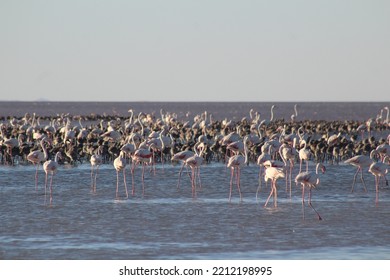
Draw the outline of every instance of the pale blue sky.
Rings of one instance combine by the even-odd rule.
[[[390,101],[390,1],[329,0],[323,1],[251,0],[159,0],[112,0],[108,1],[88,0],[0,0],[0,100],[24,100],[31,101],[42,99],[57,101],[290,101]]]

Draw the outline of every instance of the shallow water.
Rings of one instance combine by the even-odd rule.
[[[269,187],[263,184],[256,202],[256,192],[258,185],[258,166],[250,165],[242,170],[242,187],[243,199],[241,203],[235,185],[233,189],[232,202],[228,201],[230,173],[223,164],[215,163],[201,167],[201,186],[198,190],[196,197],[192,196],[190,179],[184,172],[180,189],[176,189],[180,165],[157,165],[156,174],[147,171],[145,178],[145,194],[142,196],[141,170],[137,168],[135,176],[135,195],[126,200],[122,178],[120,182],[120,199],[115,199],[116,172],[112,165],[103,165],[99,170],[96,195],[90,192],[90,168],[88,164],[72,167],[61,166],[54,179],[53,207],[45,206],[44,183],[44,171],[39,172],[39,190],[35,192],[34,177],[35,171],[33,166],[1,167],[0,204],[0,259],[7,259],[390,259],[390,187],[383,186],[379,193],[379,203],[375,204],[375,192],[373,175],[365,173],[368,191],[364,192],[361,183],[357,184],[355,193],[350,192],[354,168],[346,165],[329,165],[319,187],[313,191],[313,205],[324,220],[318,220],[314,211],[308,206],[302,207],[300,188],[293,183],[292,197],[286,192],[284,180],[278,180],[278,207],[274,208],[271,202],[266,208],[262,207],[269,193]],[[131,175],[127,168],[127,180],[131,192]]]
[[[39,188],[36,192],[34,180],[35,169],[32,165],[0,166],[0,259],[237,259],[390,259],[390,190],[388,186],[382,186],[379,193],[379,203],[375,204],[375,188],[373,175],[364,172],[369,192],[364,192],[360,181],[351,194],[351,184],[355,169],[348,165],[326,165],[328,171],[322,176],[320,186],[313,191],[313,205],[324,220],[318,220],[314,211],[308,206],[302,207],[301,189],[293,183],[292,196],[287,193],[284,180],[278,180],[278,207],[274,208],[271,200],[267,208],[263,207],[270,190],[264,183],[256,201],[256,192],[258,185],[258,166],[251,164],[243,169],[241,179],[243,198],[241,203],[235,185],[233,189],[232,202],[228,201],[230,172],[222,163],[215,162],[201,167],[201,187],[193,198],[189,176],[184,172],[180,189],[176,189],[180,165],[158,164],[156,173],[147,171],[145,179],[145,194],[142,196],[141,169],[136,169],[135,182],[136,194],[126,199],[122,179],[120,177],[120,199],[115,199],[116,172],[112,164],[102,165],[98,174],[96,195],[90,192],[90,167],[88,163],[74,167],[61,165],[54,179],[53,207],[45,206],[44,181],[44,171],[39,170]],[[261,119],[269,118],[270,103],[118,103],[0,102],[2,110],[1,116],[22,116],[27,112],[49,117],[68,112],[72,114],[128,114],[127,110],[132,107],[135,112],[158,113],[160,109],[177,113],[179,119],[186,120],[206,110],[213,113],[216,119],[231,118],[238,120],[248,115],[251,108],[261,113]],[[371,117],[375,118],[386,103],[299,103],[299,119],[350,120],[364,121]],[[288,119],[293,112],[293,103],[278,103],[274,117]],[[126,172],[128,186],[131,193],[131,176],[128,168]],[[382,131],[377,137],[386,137],[389,131]],[[293,176],[298,174],[296,165]],[[312,161],[309,169],[315,169]]]

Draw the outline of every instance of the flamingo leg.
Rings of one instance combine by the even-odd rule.
[[[378,196],[379,190],[379,176],[375,176],[376,192],[376,205],[378,204],[379,200],[379,194]]]
[[[45,198],[44,203],[46,206],[47,191],[47,186],[48,178],[48,174],[46,171],[45,176]]]
[[[96,193],[96,184],[98,172],[100,166],[98,165],[95,171],[94,182],[94,187],[93,192]]]
[[[93,193],[94,187],[94,167],[95,166],[91,165],[91,174],[90,172],[91,180],[91,189]]]
[[[313,206],[311,202],[311,187],[309,190],[309,204],[313,210],[314,210],[317,215],[319,220],[322,220],[322,218],[315,208]]]
[[[36,167],[35,180],[35,189],[37,192],[38,188],[38,177],[39,163],[38,163]]]
[[[125,169],[123,169],[123,177],[125,190],[126,194],[126,198],[128,198],[128,190],[127,186],[126,177]]]
[[[50,182],[50,203],[49,203],[51,207],[52,203],[52,187],[54,174],[52,172]]]
[[[145,165],[147,164],[143,163],[142,164],[142,176],[141,174],[142,182],[142,195],[146,194],[145,193],[144,176],[145,178]]]
[[[196,197],[196,167],[193,167],[192,170],[191,179],[192,187],[192,191],[193,197]]]
[[[270,198],[273,194],[274,193],[274,189],[271,185],[271,190],[269,195],[264,205],[264,207],[266,207]]]
[[[303,184],[302,186],[302,209],[303,221],[305,218],[305,207],[304,196],[305,188]]]
[[[356,180],[357,174],[359,173],[360,169],[360,167],[358,167],[356,173],[355,172],[354,177],[352,185],[351,193],[353,193],[354,189],[354,187]]]
[[[197,175],[199,183],[199,188],[202,188],[201,180],[200,173],[200,166],[198,166],[197,169]]]
[[[258,194],[261,189],[262,181],[262,167],[260,164],[259,173],[259,183],[256,193],[256,201],[258,201]]]
[[[117,171],[117,178],[116,193],[116,199],[118,199],[119,184],[119,171]]]
[[[366,193],[367,191],[366,185],[363,175],[363,171],[361,167],[360,166],[361,180],[363,184],[364,190]]]
[[[132,165],[130,169],[132,178],[132,194],[134,197],[135,193],[135,190],[134,177],[136,165],[136,161],[135,163],[133,160]]]
[[[290,175],[289,184],[289,192],[290,198],[291,200],[292,194],[292,170],[294,166],[291,162],[290,164],[290,170],[289,174],[290,172],[289,177]]]
[[[274,206],[276,209],[277,205],[277,194],[276,179],[273,183],[274,193]]]
[[[185,163],[184,161],[180,169],[179,174],[177,186],[177,189],[181,188],[180,187],[180,182],[183,169],[185,165]]]
[[[231,201],[232,191],[233,180],[234,174],[234,168],[231,168],[231,171],[230,184],[229,200],[229,202]]]
[[[240,187],[240,168],[238,167],[236,171],[238,173],[236,174],[237,180],[237,186],[240,197],[240,201],[242,201],[242,195]]]

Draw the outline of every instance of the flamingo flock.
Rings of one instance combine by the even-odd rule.
[[[193,196],[202,188],[201,177],[201,167],[216,162],[223,162],[230,171],[230,179],[228,201],[232,200],[233,186],[236,185],[240,201],[243,200],[241,181],[242,169],[249,165],[258,165],[256,198],[263,185],[270,181],[270,192],[264,206],[273,198],[273,207],[277,207],[278,180],[284,180],[291,199],[292,180],[302,188],[302,205],[305,206],[305,189],[309,192],[308,204],[315,212],[319,220],[323,219],[312,204],[312,190],[318,188],[320,183],[320,172],[325,170],[325,165],[349,164],[357,168],[353,176],[351,192],[354,192],[359,172],[364,191],[368,189],[363,172],[371,173],[375,180],[376,204],[379,200],[378,195],[382,184],[388,185],[386,176],[389,167],[390,151],[390,123],[388,118],[379,117],[361,121],[321,121],[299,120],[298,107],[294,106],[291,120],[277,119],[275,115],[276,106],[272,106],[270,119],[261,119],[260,114],[252,109],[249,114],[239,121],[225,120],[215,120],[209,112],[204,112],[191,119],[188,114],[185,119],[179,120],[176,114],[161,110],[160,114],[129,111],[129,116],[105,116],[99,119],[89,119],[84,116],[59,115],[43,120],[35,114],[26,113],[24,117],[0,123],[0,164],[13,166],[33,163],[36,167],[34,180],[35,189],[38,189],[38,171],[42,163],[45,174],[45,190],[49,187],[50,195],[49,205],[52,205],[53,178],[60,165],[67,164],[75,166],[87,162],[91,164],[91,193],[97,193],[99,167],[104,164],[112,164],[116,172],[116,185],[115,198],[120,200],[120,175],[123,176],[125,198],[129,197],[126,173],[130,173],[132,180],[132,188],[131,195],[135,195],[135,180],[137,165],[141,166],[142,195],[145,194],[145,177],[147,169],[155,175],[157,163],[164,171],[164,164],[181,162],[177,180],[177,190],[181,188],[183,171],[187,172]],[[309,171],[309,162],[316,163],[316,171]]]

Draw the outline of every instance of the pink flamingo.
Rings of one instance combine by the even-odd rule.
[[[47,160],[43,165],[43,169],[45,172],[45,205],[46,203],[46,193],[48,181],[48,176],[49,172],[51,174],[50,185],[50,205],[52,205],[52,192],[53,178],[58,169],[58,159],[61,159],[62,157],[61,152],[57,152],[54,160]]]
[[[42,139],[41,139],[40,143],[42,150],[43,151],[37,150],[30,152],[27,156],[27,160],[31,162],[36,166],[35,181],[35,189],[37,192],[38,178],[38,173],[39,167],[41,162],[46,161],[48,157],[48,154],[46,149],[44,145],[44,142],[48,139],[44,138]]]
[[[201,187],[200,172],[200,167],[203,162],[203,158],[202,155],[205,149],[205,144],[203,143],[197,142],[194,147],[195,153],[194,155],[185,160],[185,165],[190,167],[191,169],[191,178],[192,192],[193,196],[196,196],[196,178],[198,177],[200,187]],[[200,151],[198,155],[198,149],[200,146]]]
[[[357,167],[356,173],[355,173],[351,190],[352,193],[354,190],[354,186],[356,182],[356,178],[359,172],[361,173],[361,180],[363,184],[364,190],[366,192],[367,192],[366,185],[363,176],[363,168],[368,168],[372,164],[374,155],[376,152],[376,150],[372,150],[370,154],[370,156],[362,155],[358,155],[344,161],[344,163],[350,164],[356,167]]]
[[[142,182],[143,194],[144,196],[145,191],[144,182],[145,172],[145,168],[147,164],[154,164],[154,154],[151,150],[154,146],[153,142],[148,148],[138,148],[134,153],[132,156],[133,163],[132,170],[133,178],[134,178],[134,174],[136,165],[141,163],[142,165],[142,173],[141,178]],[[134,195],[135,194],[134,179],[133,179],[132,190],[132,195]]]
[[[227,167],[231,169],[230,184],[229,201],[231,201],[232,190],[233,180],[234,174],[236,177],[237,186],[240,197],[240,201],[242,201],[242,195],[240,187],[240,180],[241,168],[247,164],[248,162],[248,156],[247,145],[248,137],[247,135],[244,139],[243,144],[244,155],[240,154],[237,151],[237,154],[229,158],[228,162]]]
[[[302,198],[303,216],[304,218],[304,196],[305,188],[308,187],[309,189],[309,201],[308,203],[312,209],[316,212],[317,215],[319,220],[322,220],[322,217],[320,215],[312,205],[311,198],[311,193],[312,189],[319,185],[320,181],[319,176],[319,171],[320,169],[322,173],[325,173],[326,169],[324,165],[322,163],[318,163],[316,166],[316,172],[301,172],[296,176],[295,180],[296,184],[300,183],[302,186]]]
[[[125,155],[123,151],[121,151],[119,156],[116,158],[115,159],[113,163],[114,167],[116,170],[117,175],[116,194],[116,199],[120,198],[119,197],[118,195],[119,191],[119,172],[122,171],[123,173],[123,177],[125,190],[126,194],[126,198],[128,198],[128,192],[126,180],[126,176],[125,172],[126,162]]]
[[[384,160],[384,162],[375,162],[371,164],[368,171],[375,177],[376,195],[376,204],[378,204],[379,183],[381,177],[383,177],[385,181],[386,186],[388,186],[388,179],[387,181],[386,175],[388,172],[388,165],[385,163],[388,158],[389,157],[385,157]]]
[[[177,189],[181,188],[180,187],[180,184],[181,176],[183,169],[186,164],[187,163],[185,163],[187,159],[194,156],[195,154],[194,152],[189,150],[184,150],[186,151],[181,151],[173,155],[173,156],[171,159],[171,161],[182,161],[182,164],[179,172],[179,176],[178,180]]]

